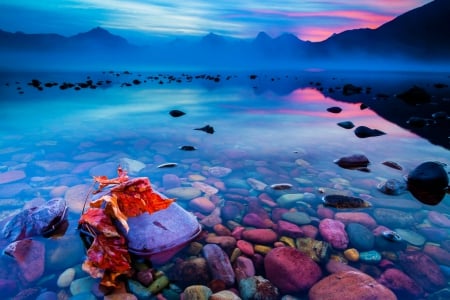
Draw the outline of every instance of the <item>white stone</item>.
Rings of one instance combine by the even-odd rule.
[[[60,275],[57,280],[57,286],[60,288],[65,288],[70,286],[75,277],[76,271],[74,268],[69,268],[60,274]]]

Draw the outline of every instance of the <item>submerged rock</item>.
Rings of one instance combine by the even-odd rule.
[[[366,168],[369,164],[370,162],[368,158],[364,155],[357,154],[353,155],[340,158],[334,161],[336,164],[343,168],[350,169]]]
[[[391,195],[399,195],[405,192],[407,188],[406,182],[395,179],[390,179],[382,183],[377,186],[378,190],[386,194]]]
[[[415,86],[406,91],[397,95],[397,98],[401,99],[408,104],[413,105],[428,103],[431,101],[431,97],[429,93],[425,90],[422,88]]]
[[[271,300],[275,300],[279,299],[279,294],[278,290],[270,281],[266,279],[261,276],[253,276],[248,278],[244,279],[239,282],[239,289],[241,296],[243,300],[258,299]]]
[[[18,265],[21,271],[21,274],[27,282],[31,282],[35,281],[41,277],[44,273],[45,259],[45,246],[40,242],[34,240],[28,239],[17,241],[10,244],[5,248],[4,253],[14,258]]]
[[[173,117],[179,117],[185,115],[186,113],[182,111],[178,110],[174,109],[176,110],[172,110],[168,113]]]
[[[351,129],[355,127],[355,125],[350,121],[345,121],[337,123],[337,125],[343,128],[347,129]]]
[[[407,179],[407,185],[409,190],[413,195],[417,199],[424,204],[433,205],[440,203],[444,197],[446,192],[448,189],[449,181],[447,173],[442,164],[430,161],[421,164],[408,174]]]
[[[371,203],[360,198],[348,196],[338,195],[325,195],[322,200],[325,206],[328,206],[338,208],[366,208],[371,207]]]
[[[354,132],[357,137],[362,138],[374,137],[379,136],[387,134],[386,133],[377,129],[372,129],[368,127],[364,126],[360,126],[356,128]]]

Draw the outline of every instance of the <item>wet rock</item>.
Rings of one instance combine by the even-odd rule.
[[[239,256],[234,263],[234,269],[236,277],[236,279],[238,283],[243,279],[248,278],[254,276],[256,271],[253,263],[251,259],[247,257],[243,256]]]
[[[236,240],[234,237],[230,236],[221,236],[209,235],[205,240],[206,242],[211,244],[215,244],[219,245],[222,249],[229,250],[233,249],[236,245]]]
[[[55,292],[49,291],[45,291],[40,294],[39,295],[36,299],[37,300],[58,300],[58,296]]]
[[[195,188],[191,187],[177,187],[175,188],[169,189],[165,191],[165,195],[170,198],[174,198],[180,201],[187,201],[198,197],[201,195],[201,191]]]
[[[208,300],[211,295],[213,294],[210,288],[206,286],[202,285],[194,285],[187,287],[183,292],[181,296],[181,300],[188,300],[192,299],[197,300]]]
[[[206,259],[202,257],[194,257],[196,258],[191,258],[184,261],[179,261],[175,264],[173,281],[182,288],[192,285],[206,285],[211,280],[208,269],[208,265]]]
[[[407,188],[406,183],[402,181],[395,179],[390,179],[382,183],[377,186],[378,190],[388,195],[399,195],[405,192]]]
[[[391,161],[385,161],[383,162],[382,163],[382,164],[391,168],[402,171],[403,169],[398,163]]]
[[[350,196],[338,195],[326,195],[322,198],[324,206],[328,206],[336,208],[367,208],[372,206],[370,202],[367,201],[360,198]]]
[[[186,114],[186,113],[180,110],[175,110],[177,109],[169,111],[169,113],[171,116],[177,118],[175,117],[180,117]]]
[[[213,279],[217,279],[225,281],[226,286],[233,286],[235,279],[233,270],[228,256],[218,245],[214,244],[208,244],[203,247],[202,251],[207,263]]]
[[[364,155],[357,154],[353,155],[340,158],[339,159],[334,161],[336,164],[343,168],[350,169],[366,168],[369,164],[369,159]]]
[[[425,239],[425,238],[416,232],[411,230],[401,228],[397,228],[396,230],[395,228],[396,233],[404,240],[412,245],[419,247],[423,246],[426,240]]]
[[[90,185],[84,184],[80,184],[71,187],[67,190],[64,196],[64,200],[65,200],[69,208],[69,211],[73,212],[78,214],[82,212],[84,205],[85,205],[86,197],[90,191]]]
[[[241,298],[233,292],[228,290],[222,290],[224,291],[220,291],[211,295],[208,300],[241,300]]]
[[[344,95],[348,96],[356,94],[360,94],[362,91],[362,87],[356,86],[352,84],[345,84],[342,89]]]
[[[198,197],[193,199],[189,202],[189,206],[193,209],[191,210],[196,211],[203,213],[210,213],[216,208],[214,203],[209,200],[208,198],[204,197]]]
[[[90,292],[95,284],[97,284],[95,279],[89,276],[84,277],[73,280],[69,288],[70,289],[70,293],[74,296],[81,294],[90,293]]]
[[[152,293],[143,285],[141,283],[134,280],[129,279],[128,281],[127,279],[127,285],[129,292],[136,296],[139,299],[149,299],[152,295]]]
[[[440,227],[450,228],[450,218],[446,215],[436,211],[431,211],[429,212],[428,213],[428,220],[433,224]]]
[[[277,234],[271,229],[248,229],[242,232],[242,238],[248,241],[259,244],[269,244],[274,243],[277,239]]]
[[[21,272],[22,277],[28,282],[32,282],[37,280],[42,276],[44,272],[45,260],[45,246],[40,242],[34,240],[28,239],[23,239],[25,240],[16,241],[10,244],[4,249],[4,253],[14,258],[18,265]]]
[[[335,220],[341,221],[345,224],[354,223],[358,223],[363,225],[370,229],[375,228],[377,225],[376,221],[368,214],[363,212],[340,212],[335,214]]]
[[[305,254],[293,248],[287,247],[279,247],[272,250],[264,257],[264,267],[267,279],[280,290],[281,294],[286,294],[304,292],[313,286],[322,276],[321,268],[310,258]]]
[[[335,113],[336,114],[341,112],[342,110],[342,108],[335,106],[333,107],[331,107],[327,108],[327,111],[333,113]]]
[[[445,228],[427,227],[419,227],[416,229],[418,233],[425,237],[427,241],[431,242],[440,243],[449,237],[446,229]]]
[[[195,128],[194,130],[204,131],[205,132],[209,134],[213,134],[215,132],[214,127],[213,127],[209,125],[206,125],[200,128]]]
[[[221,209],[221,215],[224,220],[231,220],[240,217],[244,209],[243,205],[240,203],[232,201],[226,201],[224,205]]]
[[[64,288],[69,287],[71,283],[74,279],[76,274],[76,270],[73,268],[69,268],[60,274],[57,280],[57,286],[60,288]]]
[[[0,279],[0,290],[3,294],[4,296],[8,295],[12,295],[16,293],[18,289],[18,286],[16,281],[14,280],[4,279]]]
[[[25,183],[19,182],[12,182],[14,183],[9,183],[1,184],[0,187],[0,198],[13,198],[23,193],[32,189],[31,186]]]
[[[275,300],[279,299],[279,294],[278,290],[270,281],[266,279],[261,276],[253,276],[248,278],[244,279],[239,282],[239,288],[240,294],[243,300],[261,299],[268,300]]]
[[[138,175],[140,171],[146,167],[146,164],[140,161],[128,158],[123,158],[121,159],[120,160],[120,164],[129,174],[130,175],[134,175],[134,176]]]
[[[441,163],[433,162],[426,162],[421,164],[408,174],[407,181],[408,188],[415,198],[424,203],[430,205],[437,205],[444,197],[449,184],[448,175]]]
[[[415,224],[415,219],[411,214],[398,210],[383,208],[377,208],[374,212],[374,217],[378,224],[384,225],[390,228],[394,228],[398,227],[405,228],[409,227]]]
[[[424,292],[421,286],[420,286],[411,278],[403,272],[401,270],[393,268],[388,268],[380,277],[377,281],[381,284],[385,286],[395,292],[401,299],[416,298],[422,296]]]
[[[329,273],[337,273],[347,271],[351,271],[360,272],[360,270],[353,267],[347,264],[340,261],[334,260],[330,260],[326,263],[325,268]]]
[[[177,175],[173,174],[164,174],[163,177],[162,181],[164,189],[169,189],[176,188],[181,186],[181,180]]]
[[[13,218],[4,225],[2,232],[3,236],[10,242],[39,235],[47,235],[55,231],[62,223],[65,219],[67,210],[66,203],[63,198],[55,198],[38,207],[34,207],[24,210],[12,217]]]
[[[380,262],[382,258],[380,253],[379,252],[375,250],[371,250],[371,251],[360,252],[359,255],[359,260],[364,263],[372,264],[376,264]]]
[[[290,211],[283,213],[282,216],[281,216],[283,220],[293,223],[297,225],[305,225],[311,223],[311,219],[308,214],[304,212],[294,211]]]
[[[401,99],[408,104],[413,105],[423,104],[428,103],[431,101],[431,97],[429,93],[424,89],[417,86],[415,86],[397,95],[397,98]]]
[[[346,231],[349,238],[350,245],[360,251],[365,251],[373,249],[374,245],[374,236],[371,231],[366,227],[360,224],[356,223],[349,223],[346,227]]]
[[[273,226],[273,224],[270,219],[266,218],[266,216],[262,216],[256,213],[249,213],[243,216],[242,222],[244,225],[259,228],[269,228]]]
[[[399,262],[405,273],[409,275],[412,278],[422,287],[428,292],[434,292],[440,289],[445,287],[447,284],[445,277],[437,264],[427,255],[423,253],[416,251],[409,252],[404,252],[399,255]]]
[[[373,129],[365,126],[359,126],[354,130],[354,134],[359,138],[363,138],[374,137],[379,136],[387,134],[386,133],[377,129]]]
[[[423,249],[423,252],[428,255],[433,259],[439,264],[441,265],[450,266],[450,252],[436,245],[431,244],[427,243]]]
[[[303,200],[304,198],[304,194],[298,193],[290,193],[288,194],[284,194],[277,198],[276,201],[279,206],[284,207],[290,207],[294,206],[297,202]]]
[[[311,288],[308,294],[309,300],[326,300],[343,299],[352,300],[361,299],[384,300],[395,300],[397,298],[393,292],[384,286],[380,284],[370,276],[361,272],[351,271],[345,271],[332,274],[322,279]]]
[[[294,238],[300,237],[304,236],[303,230],[297,225],[293,223],[282,220],[278,220],[276,230],[279,236],[286,236]]]
[[[350,121],[345,121],[337,123],[337,125],[343,128],[347,129],[351,129],[355,127],[355,125]]]
[[[10,183],[24,179],[26,176],[25,172],[21,170],[11,170],[13,171],[9,171],[1,173],[0,174],[0,184]]]
[[[318,263],[323,263],[329,260],[332,249],[329,243],[322,241],[316,240],[312,238],[306,237],[308,238],[297,238],[295,241],[296,248],[301,252],[305,254],[313,260]]]
[[[238,240],[236,246],[240,249],[242,253],[249,256],[253,256],[254,254],[254,249],[252,244],[251,243],[244,240]]]
[[[338,249],[346,249],[348,245],[349,241],[347,234],[345,230],[345,225],[341,222],[336,220],[330,219],[324,219],[320,221],[319,227],[319,231],[322,236],[324,240],[331,244],[333,248]]]

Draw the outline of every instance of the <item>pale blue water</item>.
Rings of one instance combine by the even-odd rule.
[[[137,175],[149,177],[155,187],[161,187],[163,174],[173,173],[184,179],[190,174],[202,174],[201,170],[190,169],[191,163],[195,162],[202,167],[221,166],[232,168],[232,174],[223,180],[225,184],[249,178],[256,178],[268,184],[290,182],[296,191],[314,192],[319,198],[318,187],[327,187],[352,190],[356,195],[363,194],[380,197],[375,187],[360,182],[376,183],[391,178],[402,179],[407,172],[424,161],[437,161],[450,165],[450,152],[443,147],[435,145],[403,128],[380,117],[370,109],[361,110],[358,103],[344,103],[325,96],[313,84],[319,79],[325,87],[342,85],[341,74],[319,73],[285,73],[255,72],[258,76],[254,81],[249,78],[250,73],[224,73],[220,74],[220,82],[194,77],[190,83],[180,72],[174,75],[182,81],[168,83],[168,77],[160,76],[164,84],[145,78],[159,74],[122,74],[118,77],[109,73],[0,74],[0,171],[25,170],[27,176],[19,182],[28,183],[33,189],[11,198],[0,195],[0,211],[1,219],[18,211],[23,204],[37,196],[49,199],[51,190],[63,184],[69,187],[83,183],[90,183],[92,178],[88,170],[76,174],[66,173],[46,174],[33,168],[33,162],[42,160],[70,162],[74,167],[82,163],[72,158],[87,152],[106,153],[106,158],[93,161],[98,165],[105,162],[119,162],[121,158],[126,157],[143,162],[147,166]],[[35,78],[45,82],[83,82],[89,75],[94,80],[111,80],[112,84],[104,84],[95,89],[61,90],[56,86],[40,91],[26,84]],[[369,173],[341,169],[332,161],[351,154],[365,154],[371,162]],[[352,132],[335,125],[342,121],[351,121],[357,126],[363,125],[385,131],[386,135],[364,139],[357,138]],[[52,265],[46,267],[46,279],[20,288],[37,287],[59,292],[54,278],[69,266]],[[76,225],[80,214],[70,213],[69,226],[63,239],[78,241]],[[435,210],[450,216],[449,195],[436,207],[423,206],[424,211]],[[420,76],[416,74],[393,75],[402,85],[417,82]],[[298,159],[306,160],[313,172],[297,170],[294,162]],[[396,162],[404,167],[404,171],[396,171],[381,164],[387,160]],[[72,258],[71,263],[80,264],[85,256],[80,246]],[[156,166],[164,162],[178,162],[178,168],[160,170]],[[187,114],[179,118],[172,118],[168,112],[173,109],[183,110]],[[209,124],[215,128],[215,134],[209,134],[195,129]],[[259,174],[257,165],[276,171],[272,175]],[[339,115],[325,111],[332,106],[340,106],[343,110]],[[193,145],[197,150],[188,152],[179,150],[182,145]],[[296,176],[311,181],[306,188],[296,181]],[[121,86],[125,81],[131,83],[134,78],[143,82],[139,85]],[[431,82],[449,79],[438,74],[433,79],[425,78]],[[386,83],[386,90],[392,90],[394,81],[391,77]],[[407,192],[400,199],[415,199]],[[53,240],[50,247],[58,247],[59,240]],[[378,85],[384,76],[374,78]],[[258,195],[248,187],[252,195]],[[370,86],[370,75],[367,81]]]

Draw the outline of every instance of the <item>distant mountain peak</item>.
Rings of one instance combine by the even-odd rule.
[[[258,33],[255,39],[255,40],[266,41],[272,40],[272,36],[271,38],[266,32],[262,31]]]

